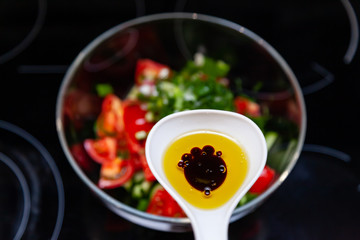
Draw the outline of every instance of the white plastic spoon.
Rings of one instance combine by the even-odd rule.
[[[179,204],[184,210],[191,222],[196,240],[223,240],[228,239],[228,226],[231,215],[240,200],[250,188],[261,174],[266,162],[267,154],[266,141],[261,131],[256,124],[246,117],[236,113],[218,110],[190,110],[172,114],[164,118],[157,122],[150,132],[147,139],[146,146],[146,157],[151,170],[158,181]],[[191,132],[205,130],[219,132],[230,137],[236,141],[247,154],[248,162],[248,171],[243,183],[232,197],[221,206],[214,209],[204,209],[196,207],[187,202],[175,189],[170,183],[165,174],[163,164],[163,158],[165,152],[172,141],[182,135]],[[187,183],[184,176],[184,184]]]

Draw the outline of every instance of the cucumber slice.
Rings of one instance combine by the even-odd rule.
[[[278,133],[270,131],[265,134],[265,138],[267,146],[268,151],[272,148],[276,141],[278,137]]]
[[[135,184],[132,190],[132,197],[135,199],[141,199],[143,197],[143,193],[142,190],[141,185],[137,184],[136,186]]]
[[[133,184],[133,180],[131,179],[127,181],[123,186],[125,190],[129,192],[130,191]]]
[[[144,173],[143,171],[139,171],[135,173],[133,177],[133,180],[135,184],[142,182],[145,178]]]
[[[148,181],[144,180],[146,181],[143,181],[140,185],[142,190],[144,194],[148,194],[152,185],[152,183]]]
[[[146,211],[147,207],[148,207],[149,201],[150,200],[146,199],[142,198],[144,199],[140,199],[137,206],[137,209],[141,211]]]

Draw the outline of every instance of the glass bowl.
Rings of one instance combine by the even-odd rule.
[[[97,186],[97,179],[99,175],[99,167],[95,164],[84,164],[76,160],[71,147],[75,144],[81,144],[83,140],[92,136],[94,123],[101,110],[101,99],[94,90],[94,86],[99,83],[111,84],[117,96],[125,98],[134,85],[134,73],[137,60],[141,58],[147,58],[167,65],[174,69],[178,70],[197,53],[201,52],[208,57],[221,60],[229,64],[231,68],[228,78],[232,87],[241,79],[241,91],[258,102],[270,117],[272,124],[277,126],[277,138],[271,138],[267,164],[276,170],[276,175],[270,187],[254,199],[236,208],[232,215],[231,221],[235,221],[253,211],[263,203],[281,184],[285,180],[297,161],[304,142],[306,123],[306,112],[302,93],[295,75],[282,57],[263,39],[244,27],[220,18],[192,13],[166,13],[146,16],[128,21],[112,28],[95,39],[81,51],[68,70],[61,86],[57,100],[56,119],[58,135],[63,149],[70,164],[81,180],[113,212],[134,223],[156,230],[180,232],[192,230],[188,218],[175,218],[158,216],[141,211],[125,203],[126,195],[113,191],[104,191]]]

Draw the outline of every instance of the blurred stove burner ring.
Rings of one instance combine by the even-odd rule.
[[[123,58],[133,50],[136,45],[138,41],[139,35],[138,31],[135,29],[129,29],[124,33],[129,35],[129,37],[126,43],[121,49],[117,49],[112,56],[110,56],[100,61],[95,63],[91,61],[93,56],[91,56],[85,61],[84,66],[85,69],[90,72],[98,72],[108,68]],[[93,44],[98,41],[96,39]],[[99,39],[101,38],[100,36]]]
[[[344,43],[346,47],[344,50],[345,51],[341,61],[345,64],[350,64],[354,58],[357,52],[359,43],[359,23],[357,14],[355,10],[355,1],[353,2],[350,0],[340,0],[337,4],[337,8],[344,13],[344,17],[348,17],[341,20],[348,25],[349,31],[349,39],[347,43],[345,41]],[[331,84],[335,79],[333,73],[324,66],[322,62],[314,62],[313,57],[309,57],[309,62],[308,66],[309,70],[315,78],[311,80],[311,82],[306,84],[302,89],[304,95],[315,93]],[[191,5],[190,1],[186,0],[177,0],[175,6],[175,11],[189,11],[189,6],[191,10]],[[287,98],[287,94],[285,90],[284,92],[279,93],[261,94],[261,98],[267,99],[275,97],[276,99]],[[181,34],[179,34],[179,44],[182,49],[186,58],[192,58],[185,46],[185,44],[181,42]],[[311,9],[312,4],[316,5],[316,1],[313,3],[301,3],[301,6],[305,5],[305,9]],[[303,18],[306,19],[306,11],[303,16]],[[226,3],[222,3],[223,6],[226,6]],[[318,41],[316,37],[313,41]],[[329,11],[328,17],[331,13],[329,9]],[[310,10],[309,15],[312,16]],[[302,68],[301,72],[305,71]],[[273,9],[269,9],[270,12]]]
[[[356,53],[358,47],[359,41],[359,26],[355,11],[352,5],[349,0],[340,0],[343,5],[348,16],[351,29],[351,35],[347,51],[346,52],[344,57],[344,61],[346,64],[350,64],[354,57]]]
[[[318,153],[330,156],[336,159],[342,160],[343,162],[347,162],[347,163],[351,161],[351,156],[339,150],[329,147],[320,145],[312,144],[304,144],[303,149],[304,152],[309,152]]]
[[[0,131],[4,131],[0,136],[0,147],[5,148],[0,150],[0,160],[6,164],[18,178],[24,197],[24,210],[23,219],[21,223],[14,239],[21,239],[21,237],[29,231],[30,237],[33,237],[31,232],[35,229],[39,216],[36,214],[49,214],[49,216],[42,217],[47,221],[49,220],[45,217],[50,217],[54,218],[55,215],[53,231],[49,233],[52,236],[45,239],[57,239],[60,233],[64,216],[65,206],[65,200],[63,184],[59,171],[52,157],[42,144],[34,137],[24,130],[10,123],[0,120]],[[57,194],[57,204],[54,210],[57,214],[52,215],[48,213],[50,209],[40,209],[41,195],[49,188],[54,189],[55,187]],[[31,147],[32,151],[26,157],[26,148],[22,146],[12,145],[8,146],[1,143],[1,138],[5,136],[16,137],[17,141],[20,145],[24,143]],[[46,173],[52,176],[53,179],[56,186],[47,186],[47,189],[41,189],[39,178],[36,174],[42,174]],[[42,168],[33,169],[37,166],[32,166],[34,159],[40,161],[46,165],[44,166],[39,166]],[[44,184],[52,183],[52,179],[47,179]],[[45,202],[46,207],[50,205]],[[8,154],[4,154],[5,150]],[[41,160],[37,158],[41,156]],[[41,232],[42,236],[45,233]],[[47,225],[51,223],[46,222]],[[50,193],[52,197],[54,195]]]
[[[46,8],[47,4],[46,0],[38,0],[38,11],[36,19],[30,31],[22,41],[17,45],[13,48],[7,52],[1,55],[0,56],[0,64],[2,64],[12,59],[22,52],[22,51],[28,47],[38,34],[44,23],[46,12]]]
[[[25,177],[21,170],[11,158],[1,152],[0,153],[0,161],[4,163],[12,172],[16,177],[20,185],[22,194],[22,202],[21,217],[20,221],[15,221],[20,223],[16,226],[16,233],[13,237],[12,239],[16,240],[21,239],[26,229],[28,222],[30,214],[31,201],[30,196],[30,191]]]
[[[311,64],[311,67],[312,71],[321,77],[321,79],[309,85],[305,86],[302,87],[302,91],[304,95],[307,95],[318,91],[324,88],[329,85],[333,82],[335,78],[333,74],[324,67],[319,64],[315,62]]]
[[[359,25],[355,10],[353,4],[348,0],[340,0],[340,1],[343,6],[349,21],[350,29],[350,38],[347,49],[343,58],[344,63],[349,64],[351,63],[356,53],[358,47],[359,41]],[[179,12],[186,11],[186,4],[191,1],[185,0],[177,0],[175,4],[175,11]]]
[[[304,86],[301,87],[303,95],[308,95],[316,92],[326,87],[332,83],[334,82],[335,78],[333,74],[328,70],[326,68],[315,62],[314,61],[311,65],[311,70],[315,73],[320,77],[320,80],[318,80],[308,85]],[[244,89],[245,90],[243,91],[249,95],[254,96],[256,99],[268,101],[279,101],[288,99],[294,96],[291,90],[289,89],[277,92],[257,92],[251,91]]]

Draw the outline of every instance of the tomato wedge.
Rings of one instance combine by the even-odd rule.
[[[134,169],[133,166],[130,161],[126,160],[123,160],[119,158],[116,158],[112,161],[103,163],[101,167],[100,174],[100,178],[98,182],[98,186],[103,189],[111,189],[119,187],[126,183],[129,179],[130,180],[134,173]]]
[[[124,127],[126,134],[127,138],[128,148],[131,154],[136,154],[138,159],[139,159],[141,164],[147,181],[154,181],[155,179],[148,165],[145,155],[145,144],[147,135],[154,125],[154,123],[146,121],[146,115],[147,111],[143,109],[140,102],[134,101],[128,101],[124,103]]]
[[[145,142],[147,135],[154,125],[154,123],[146,121],[146,115],[147,111],[143,109],[140,102],[134,101],[126,101],[124,104],[124,111],[123,115],[124,123],[124,127],[127,137],[130,152],[138,152],[145,147]]]
[[[257,180],[254,184],[250,189],[249,192],[252,193],[259,194],[263,192],[269,187],[273,180],[275,176],[275,171],[271,168],[269,166],[265,166],[262,172]]]
[[[105,137],[97,140],[91,139],[86,139],[84,142],[84,147],[86,151],[91,158],[98,163],[102,164],[108,162],[110,162],[116,158],[117,146],[117,142],[116,138],[110,137]]]
[[[161,188],[156,191],[151,199],[146,211],[146,212],[157,215],[171,217],[186,217],[186,215],[184,212],[175,200],[167,193],[165,189]]]
[[[96,132],[99,137],[112,136],[116,137],[120,137],[124,134],[123,111],[123,105],[122,101],[118,97],[113,94],[108,94],[104,99],[102,105],[102,110],[96,122]]]
[[[145,156],[145,153],[143,153],[139,155],[140,163],[141,161],[142,168],[144,172],[144,175],[146,180],[152,182],[150,181],[155,181],[156,179],[152,172],[151,171]]]
[[[134,169],[134,171],[137,171],[142,169],[142,165],[141,160],[139,156],[139,154],[135,153],[130,153],[129,159],[128,159],[131,163]]]
[[[249,99],[244,97],[239,96],[234,99],[234,103],[236,111],[236,112],[241,114],[244,115],[252,117],[257,117],[261,116],[260,105],[253,101]]]
[[[171,69],[167,66],[151,60],[149,59],[139,59],[137,62],[135,73],[135,82],[137,85],[141,85],[145,82],[155,82],[160,79],[163,79],[168,78],[171,72]]]

